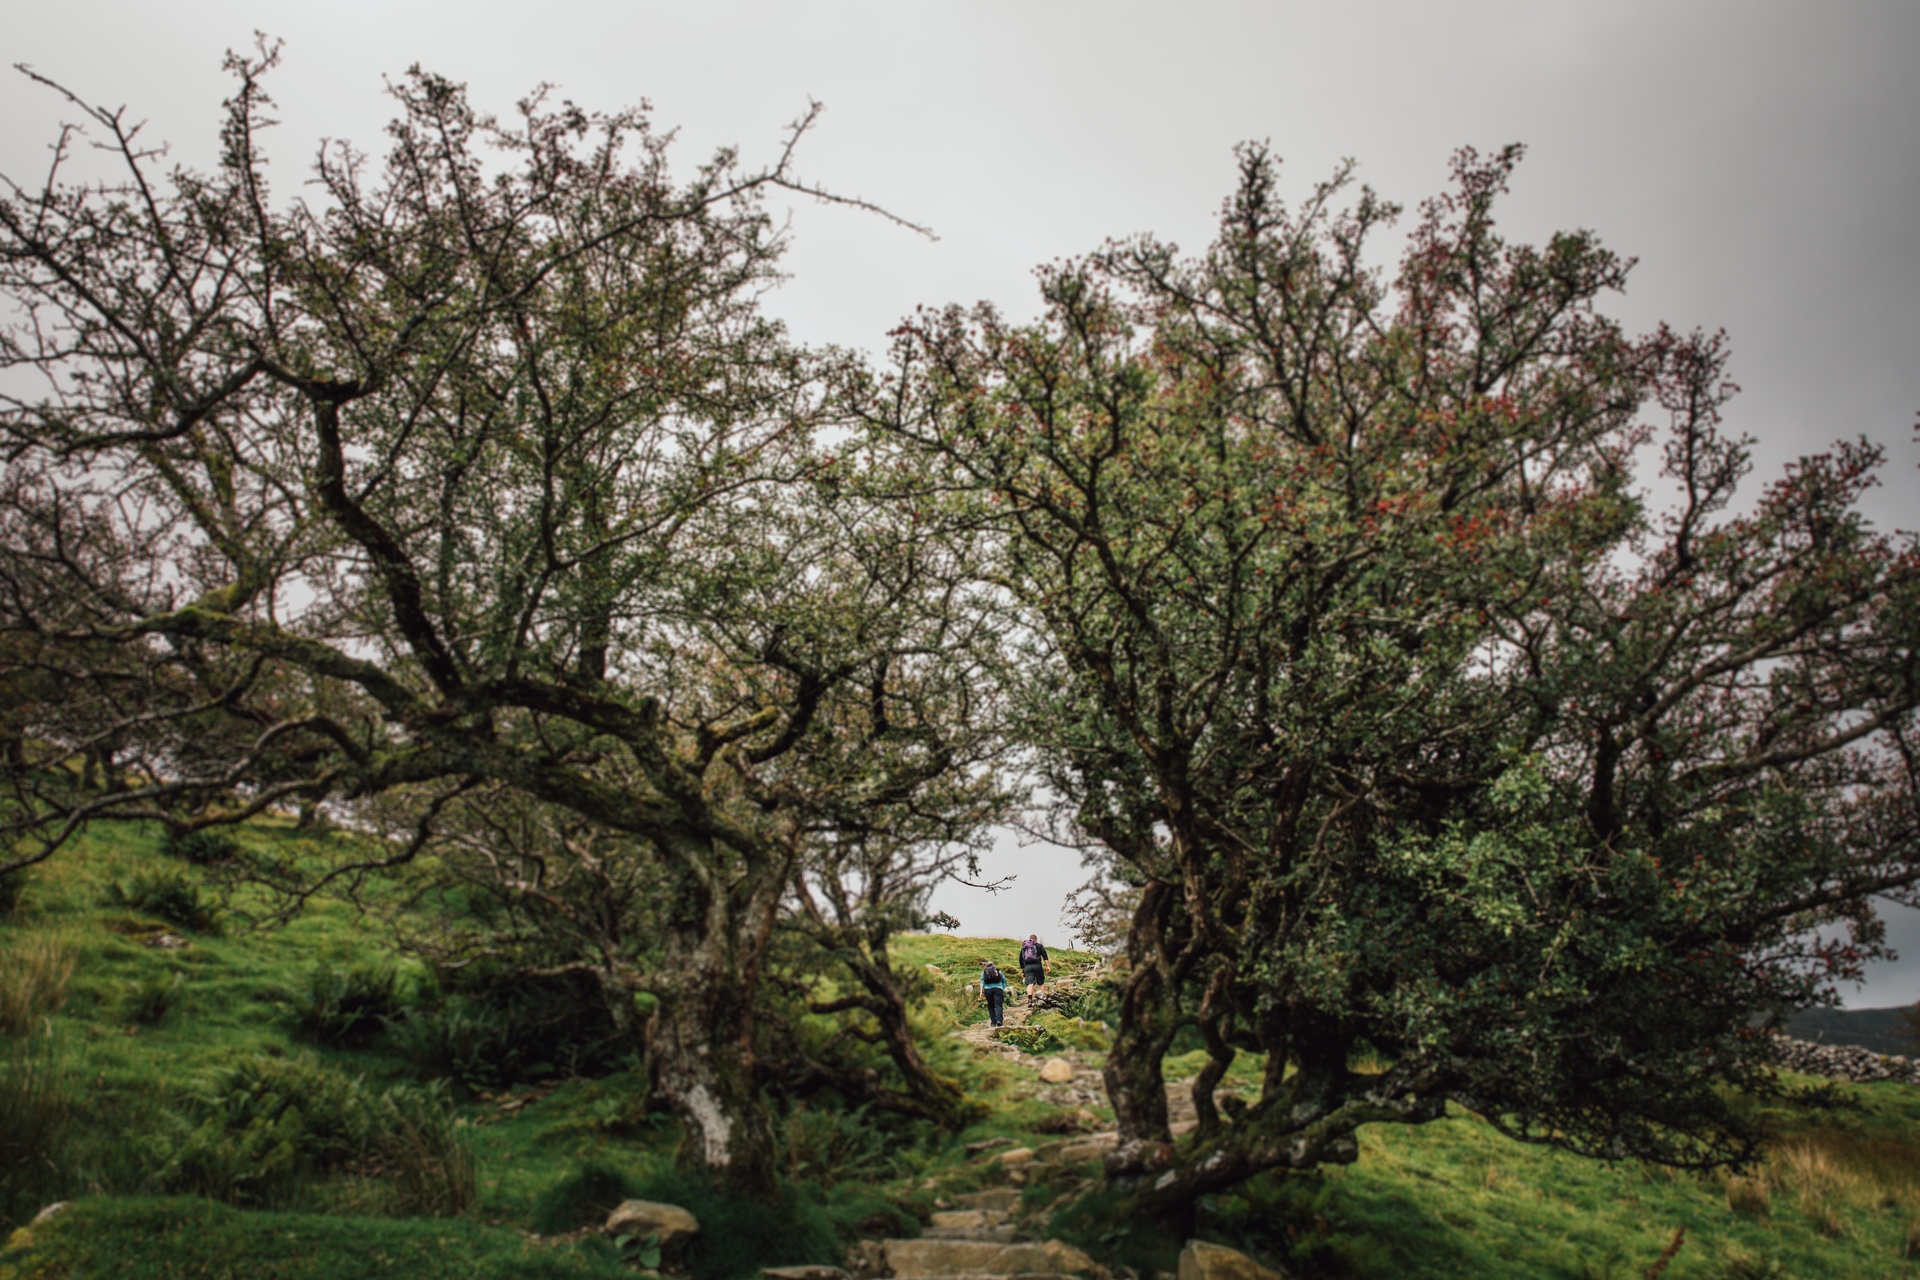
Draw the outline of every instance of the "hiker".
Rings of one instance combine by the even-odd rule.
[[[1019,960],[1026,985],[1027,1001],[1031,1003],[1036,993],[1044,987],[1048,961],[1048,953],[1035,934],[1030,934],[1028,939],[1021,946]]]
[[[1000,1027],[1003,1023],[1004,1002],[1008,988],[1006,980],[996,965],[990,961],[985,961],[981,978],[981,990],[987,1004],[991,1026]]]

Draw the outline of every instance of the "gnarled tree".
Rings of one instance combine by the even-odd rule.
[[[923,462],[930,500],[961,506],[1002,530],[996,580],[1023,612],[1020,715],[1064,815],[1140,880],[1120,1025],[1105,1079],[1122,1131],[1109,1171],[1135,1180],[1139,1208],[1166,1213],[1257,1172],[1354,1159],[1360,1125],[1432,1120],[1458,1100],[1516,1137],[1600,1155],[1700,1167],[1747,1157],[1751,1139],[1720,1087],[1762,1083],[1771,1047],[1754,1022],[1823,997],[1874,948],[1873,895],[1912,902],[1920,871],[1913,742],[1920,691],[1920,563],[1912,541],[1874,533],[1854,505],[1879,456],[1854,444],[1802,462],[1742,510],[1733,504],[1747,455],[1717,424],[1728,395],[1721,339],[1660,331],[1634,340],[1595,308],[1629,266],[1581,232],[1533,248],[1503,242],[1491,216],[1518,152],[1457,158],[1454,189],[1425,205],[1395,274],[1370,266],[1371,240],[1396,211],[1338,174],[1297,211],[1281,204],[1271,158],[1249,148],[1214,244],[1195,260],[1145,239],[1042,273],[1043,319],[1013,327],[988,308],[924,315],[903,330],[896,373],[874,386],[868,414],[882,435]],[[1210,1055],[1192,1088],[1200,1126],[1176,1146],[1168,1128],[1160,1065],[1177,1031],[1192,1026]],[[1265,1056],[1258,1098],[1225,1110],[1214,1089],[1241,1052]],[[1666,418],[1658,482],[1635,481],[1647,410]]]
[[[727,151],[679,183],[644,113],[597,115],[535,96],[506,125],[475,113],[459,86],[416,71],[400,81],[384,164],[339,145],[320,155],[309,201],[274,202],[261,149],[269,52],[230,62],[238,82],[213,172],[165,171],[121,115],[72,99],[115,171],[72,177],[74,133],[60,139],[53,176],[0,197],[0,295],[4,295],[4,626],[10,648],[62,697],[8,710],[8,873],[49,855],[83,822],[114,817],[226,823],[290,801],[345,807],[379,796],[408,815],[375,863],[401,861],[434,842],[443,818],[501,790],[567,819],[549,828],[654,858],[664,882],[658,1001],[647,1036],[659,1088],[686,1117],[691,1158],[736,1190],[770,1190],[773,1141],[755,1081],[753,1005],[771,930],[804,849],[824,823],[868,819],[970,793],[975,732],[936,698],[895,704],[915,668],[942,668],[944,586],[837,514],[843,468],[814,438],[832,417],[821,360],[795,349],[757,307],[782,245],[760,199],[795,182],[787,164],[747,173]],[[107,794],[57,765],[97,745],[116,751],[125,784]],[[888,719],[863,737],[835,731],[855,714]]]

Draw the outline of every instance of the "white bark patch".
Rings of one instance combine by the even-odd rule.
[[[703,1084],[697,1084],[686,1094],[686,1105],[701,1130],[704,1160],[708,1167],[723,1167],[730,1164],[731,1123]]]

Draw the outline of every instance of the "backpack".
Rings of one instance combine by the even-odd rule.
[[[1039,963],[1039,945],[1034,939],[1029,939],[1022,943],[1020,953],[1020,961],[1023,966]]]
[[[983,982],[988,983],[1002,981],[1002,976],[996,965],[991,962],[987,962],[984,967],[983,974]]]

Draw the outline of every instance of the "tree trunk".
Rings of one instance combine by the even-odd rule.
[[[886,964],[863,962],[853,966],[877,999],[868,1007],[874,1012],[890,1056],[905,1081],[907,1090],[925,1117],[947,1131],[956,1131],[979,1119],[984,1109],[968,1097],[957,1083],[935,1072],[922,1056],[914,1040],[901,983]]]
[[[1154,880],[1144,888],[1128,940],[1129,975],[1122,990],[1118,1029],[1102,1075],[1118,1126],[1117,1145],[1105,1161],[1110,1176],[1142,1175],[1164,1167],[1174,1156],[1161,1065],[1179,1025],[1178,990],[1164,942],[1168,917],[1177,895],[1173,887]]]
[[[776,1198],[776,1150],[770,1114],[759,1086],[756,1055],[755,1001],[786,866],[730,864],[712,848],[695,848],[684,855],[674,909],[669,912],[657,1006],[646,1029],[654,1089],[676,1109],[686,1124],[680,1154],[682,1163],[728,1193],[768,1201]]]

